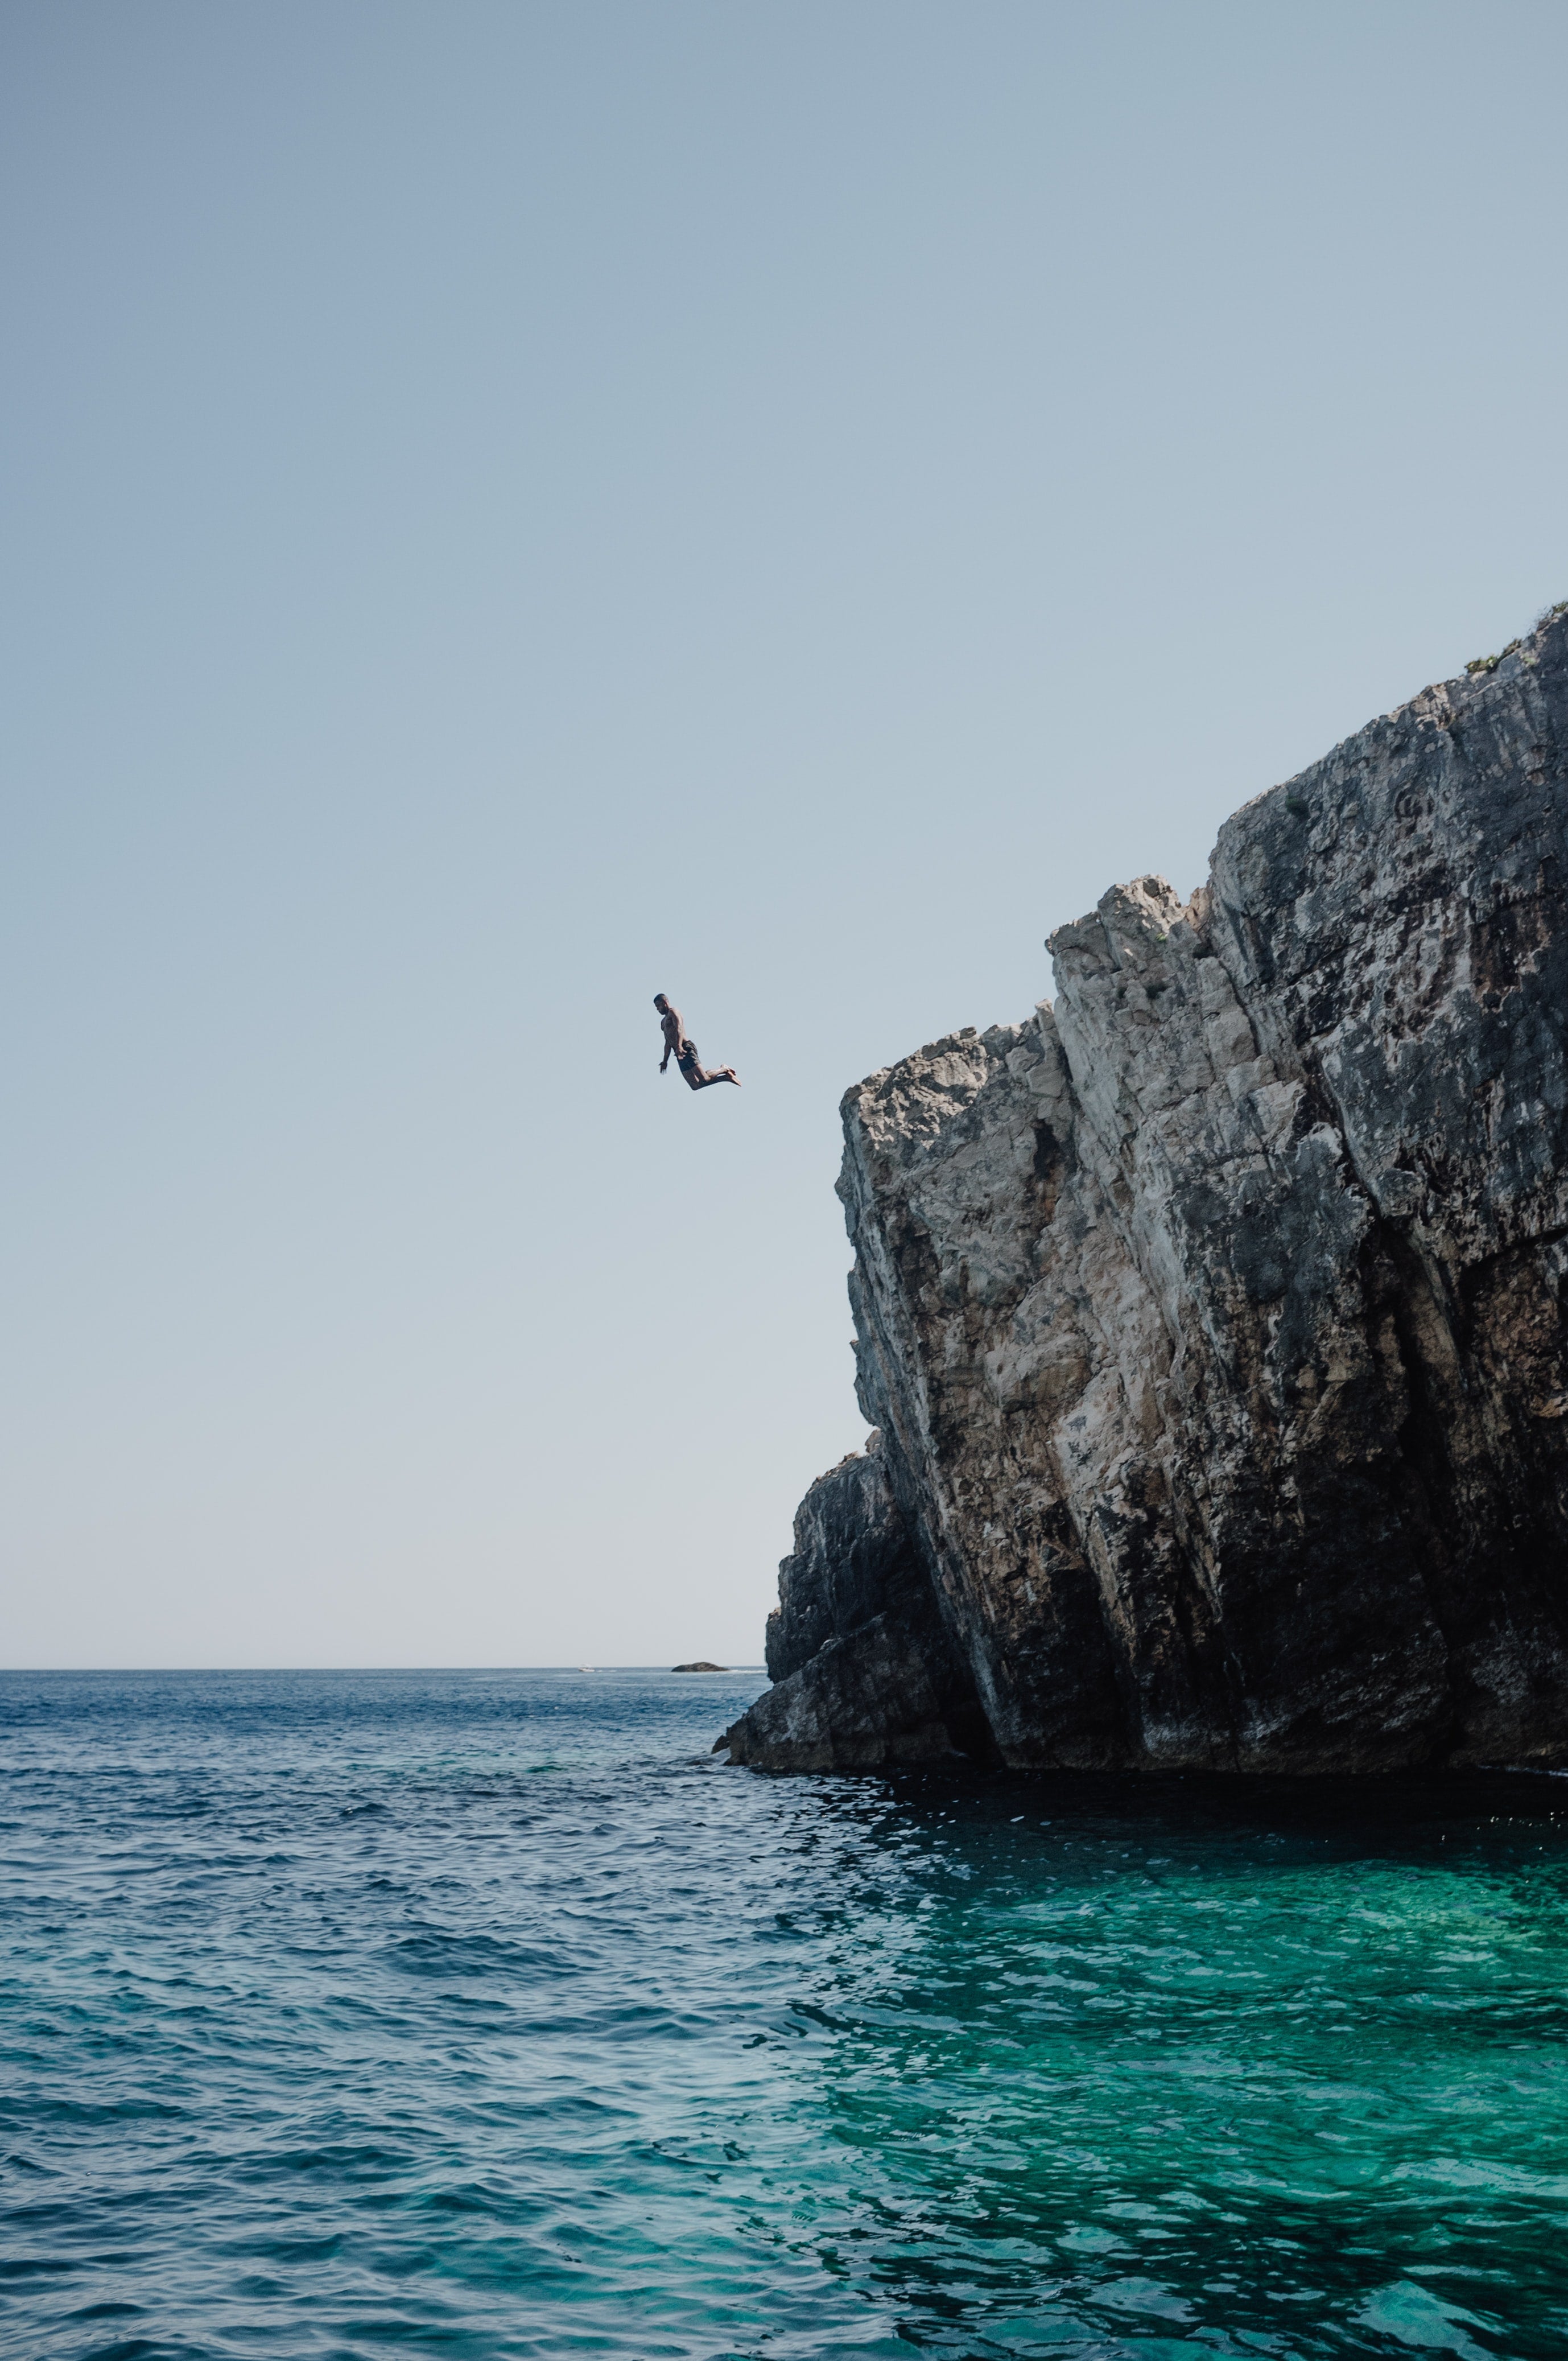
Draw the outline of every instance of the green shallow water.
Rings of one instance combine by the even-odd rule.
[[[763,2356],[1070,2354],[1143,2361],[1213,2354],[1562,2356],[1568,2344],[1568,1787],[1549,1779],[1307,1788],[1016,1780],[766,1778],[713,1763],[710,1738],[755,1690],[755,1678],[526,1675],[8,1677],[0,1680],[0,2351],[106,2360],[228,2354]]]

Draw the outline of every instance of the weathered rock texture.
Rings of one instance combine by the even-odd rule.
[[[1427,690],[1225,824],[1206,885],[1186,906],[1156,876],[1119,888],[1051,939],[1058,996],[1023,1025],[945,1038],[847,1093],[841,1193],[852,1243],[859,1396],[880,1448],[837,1469],[806,1496],[767,1643],[776,1686],[726,1736],[734,1758],[783,1768],[861,1767],[962,1747],[1019,1765],[1316,1771],[1568,1761],[1568,617],[1559,615],[1488,672]]]
[[[867,1768],[986,1750],[989,1741],[965,1662],[948,1632],[910,1530],[890,1491],[880,1435],[872,1435],[866,1455],[853,1455],[814,1484],[795,1515],[795,1553],[780,1565],[780,1609],[768,1619],[766,1664],[775,1685],[726,1736],[733,1759],[784,1769]]]

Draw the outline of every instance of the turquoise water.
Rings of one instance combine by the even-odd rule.
[[[210,2356],[995,2356],[1497,2355],[1560,2361],[1568,2345],[1568,1784],[1520,1779],[1352,1792],[922,1776],[858,1780],[771,1778],[714,1763],[709,1741],[759,1686],[742,1677],[534,1675],[0,1676],[0,2352],[71,2361]]]

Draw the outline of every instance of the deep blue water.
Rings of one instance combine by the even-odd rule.
[[[483,1674],[0,1676],[0,2352],[61,2361],[181,2356],[733,2356],[1070,2355],[1141,2361],[1201,2356],[1494,2355],[1561,2361],[1568,2345],[1568,1789],[1549,1780],[1301,1790],[989,1778],[773,1779],[715,1763],[710,1741],[759,1686],[756,1675]]]

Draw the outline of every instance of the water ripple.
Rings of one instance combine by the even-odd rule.
[[[812,2361],[822,2356],[1080,2356],[1081,2361],[1426,2355],[1555,2361],[1568,2345],[1568,1822],[1559,1784],[1507,1779],[1365,1791],[1000,1779],[774,1780],[715,1765],[707,1744],[757,1686],[733,1677],[489,1675],[0,1676],[0,2353],[81,2361],[296,2355]]]

